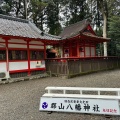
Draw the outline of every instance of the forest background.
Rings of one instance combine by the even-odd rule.
[[[43,31],[49,33],[53,35],[59,35],[64,28],[65,27],[75,23],[84,19],[88,19],[91,20],[91,25],[95,31],[98,36],[107,37],[107,38],[111,38],[107,45],[106,43],[103,44],[99,44],[97,47],[97,51],[96,53],[101,55],[102,56],[120,56],[120,0],[0,0],[0,14],[8,15],[20,18],[26,19],[31,21],[39,28]]]

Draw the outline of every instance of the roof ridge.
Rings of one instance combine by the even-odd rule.
[[[0,18],[11,20],[20,22],[27,23],[30,21],[24,19],[11,16],[0,14]]]
[[[30,27],[31,27],[37,32],[40,34],[43,32],[32,22],[28,21],[28,25],[30,25]]]
[[[69,25],[70,26],[66,26],[64,29],[72,26],[82,22],[87,22],[85,23],[89,22],[89,19],[84,19],[82,20],[77,22]]]
[[[53,35],[43,32],[44,34],[54,38],[58,38],[61,39],[61,37],[59,36]]]

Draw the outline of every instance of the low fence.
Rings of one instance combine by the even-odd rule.
[[[68,78],[73,77],[79,75],[85,74],[93,72],[97,72],[97,71],[113,69],[118,68],[120,67],[120,58],[118,57],[88,57],[84,58],[63,58],[47,59],[45,60],[46,64],[46,71],[50,71],[51,75],[59,76],[63,75],[61,76],[67,76]]]

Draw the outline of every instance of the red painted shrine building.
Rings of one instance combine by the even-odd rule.
[[[78,22],[67,27],[66,27],[60,35],[61,36],[63,40],[58,44],[64,43],[62,44],[63,48],[63,57],[91,57],[95,57],[96,55],[96,46],[98,43],[102,43],[108,41],[108,39],[103,39],[105,38],[101,37],[96,36],[96,35],[91,26],[90,27],[90,22],[88,20],[84,20],[79,22]]]
[[[95,32],[92,29],[88,20],[84,20],[69,26],[64,29],[62,33],[58,36],[54,36],[43,32],[39,29],[32,23],[29,21],[2,15],[0,15],[0,73],[6,72],[5,73],[7,74],[8,78],[10,73],[10,77],[16,77],[15,74],[21,74],[22,76],[36,74],[40,72],[41,71],[45,70],[46,49],[46,45],[51,45],[59,49],[59,57],[63,58],[64,57],[95,57],[96,55],[96,46],[98,43],[102,43],[108,41],[108,39],[105,39],[101,37],[96,36]]]

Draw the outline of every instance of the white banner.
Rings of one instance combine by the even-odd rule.
[[[85,113],[102,114],[116,115],[120,115],[119,106],[119,101],[117,100],[111,100],[95,99],[84,99],[68,98],[53,98],[45,97],[41,97],[39,110],[44,111],[51,111],[68,112]]]

